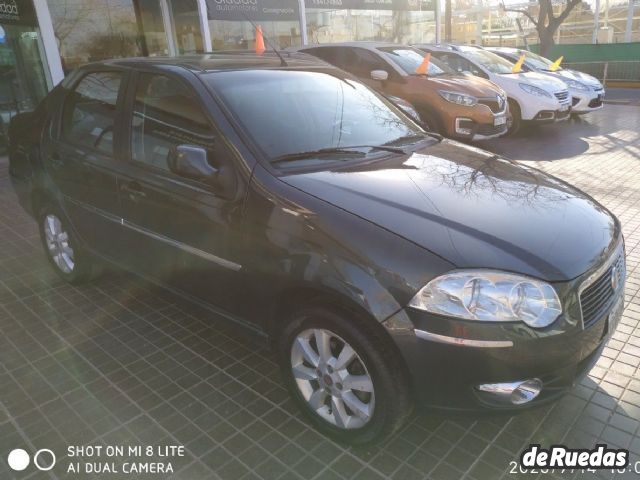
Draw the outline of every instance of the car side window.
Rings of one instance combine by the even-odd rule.
[[[444,61],[446,63],[459,73],[469,72],[471,74],[485,78],[488,76],[479,68],[475,64],[463,57],[457,54],[453,53],[444,55],[448,55],[448,59]]]
[[[138,78],[133,106],[131,148],[132,160],[169,171],[168,157],[174,153],[176,147],[180,145],[194,145],[210,150],[214,144],[214,132],[198,102],[195,93],[178,80],[164,75],[143,73]]]
[[[357,76],[365,78],[370,78],[370,72],[373,70],[386,70],[390,75],[393,73],[391,67],[377,55],[374,53],[362,48],[348,48],[348,55],[347,62],[351,67],[351,71]]]
[[[86,75],[69,94],[63,107],[62,138],[81,147],[88,147],[109,155],[113,155],[114,141],[114,127],[116,115],[117,99],[123,75],[119,72],[94,72]]]
[[[317,57],[333,65],[343,68],[339,53],[339,49],[332,47],[318,47],[309,49],[305,50],[301,50],[305,53],[308,53]]]

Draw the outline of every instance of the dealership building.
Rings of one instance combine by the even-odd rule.
[[[304,43],[355,40],[434,41],[436,34],[435,2],[431,0],[0,0],[0,111],[5,121],[16,112],[30,110],[71,69],[86,62],[120,57],[174,55],[253,48],[255,33],[250,20],[260,25],[271,42],[283,48]]]

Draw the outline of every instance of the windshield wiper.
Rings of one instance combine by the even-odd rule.
[[[272,159],[270,163],[274,164],[317,157],[327,155],[338,154],[343,155],[345,154],[359,156],[365,156],[367,152],[344,148],[324,148],[321,149],[310,151],[285,154]]]
[[[396,147],[381,145],[359,145],[355,146],[337,147],[324,148],[312,151],[300,152],[282,155],[273,159],[270,163],[274,164],[317,157],[321,156],[338,154],[339,155],[366,156],[367,152],[360,150],[366,148],[372,150],[380,150],[403,154],[405,153],[403,149]]]
[[[408,145],[412,144],[417,143],[428,138],[433,138],[440,141],[444,138],[442,136],[436,133],[432,132],[425,132],[423,133],[415,133],[403,136],[391,141],[386,143],[385,146],[398,145]]]

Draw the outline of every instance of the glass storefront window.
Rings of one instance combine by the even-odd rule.
[[[196,0],[170,0],[170,6],[173,28],[174,28],[177,51],[178,54],[189,54],[202,53],[204,50],[202,36],[200,28],[199,14]]]
[[[132,0],[47,0],[53,23],[54,31],[59,48],[65,73],[78,66],[87,62],[113,58],[131,57],[143,55],[142,43],[139,37],[135,11]]]
[[[213,50],[233,50],[237,49],[242,50],[253,49],[255,42],[255,30],[249,21],[239,21],[209,20]],[[258,21],[254,22],[260,25],[265,36],[267,36],[272,43],[281,48],[286,48],[290,46],[301,46],[300,25],[299,21]]]
[[[138,25],[140,32],[142,32],[141,36],[143,55],[154,56],[169,55],[167,35],[164,26],[163,18],[159,0],[136,0],[134,3],[135,12],[138,20]]]
[[[327,8],[310,8],[308,3],[306,11],[307,28],[309,43],[325,43],[351,41],[386,41],[407,44],[412,43],[435,42],[436,34],[435,12],[431,10],[418,11],[390,10],[343,9]]]
[[[209,23],[213,50],[240,50],[253,49],[255,40],[255,29],[247,18],[260,25],[265,36],[275,45],[281,48],[301,45],[301,39],[298,0],[247,0],[241,2],[237,0],[207,0]]]
[[[46,75],[44,50],[35,14],[31,3],[22,2],[18,5],[13,3],[14,8],[5,12],[0,20],[0,155],[6,147],[6,126],[15,114],[25,111],[33,110],[45,95],[51,83]]]

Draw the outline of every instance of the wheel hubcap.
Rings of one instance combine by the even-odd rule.
[[[53,214],[48,214],[44,220],[44,232],[49,253],[55,264],[59,269],[65,273],[71,273],[74,268],[74,252],[69,243],[69,235],[64,229],[62,223],[58,217]]]
[[[333,332],[323,329],[310,329],[302,332],[295,338],[291,352],[292,372],[299,390],[311,409],[328,422],[340,428],[347,429],[360,428],[367,424],[372,417],[375,405],[373,382],[362,359],[348,343]]]

